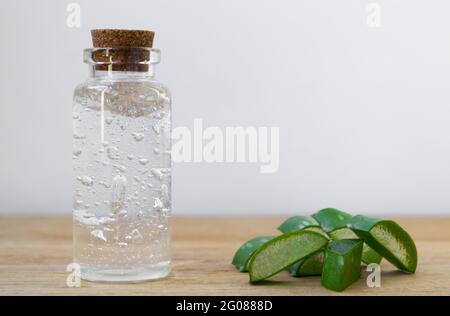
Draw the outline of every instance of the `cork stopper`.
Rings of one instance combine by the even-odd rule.
[[[94,53],[97,60],[102,62],[115,61],[110,65],[96,65],[94,69],[98,70],[131,71],[145,72],[149,70],[149,65],[141,62],[150,60],[150,51],[141,48],[152,48],[154,36],[155,33],[151,31],[141,30],[107,29],[94,29],[90,31],[94,48],[113,48],[110,50],[99,50]]]
[[[97,48],[100,47],[118,48],[123,47],[141,47],[152,48],[154,35],[154,32],[150,31],[142,30],[134,30],[112,29],[92,29],[91,32],[93,46]]]

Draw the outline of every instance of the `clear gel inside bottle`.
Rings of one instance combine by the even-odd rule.
[[[85,50],[84,58],[90,69],[90,77],[75,89],[73,108],[73,167],[74,171],[73,190],[74,262],[80,265],[82,278],[90,281],[134,282],[161,278],[169,274],[171,257],[168,218],[171,212],[171,112],[170,108],[171,98],[168,89],[154,79],[154,65],[159,62],[159,51],[151,48],[96,48]]]

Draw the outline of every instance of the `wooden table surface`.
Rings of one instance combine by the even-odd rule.
[[[450,218],[402,218],[396,219],[415,239],[419,255],[419,265],[415,275],[408,275],[398,272],[387,262],[383,259],[382,267],[381,288],[368,288],[365,280],[367,273],[363,272],[361,279],[342,293],[336,293],[320,287],[320,277],[292,278],[286,273],[281,273],[260,285],[249,285],[247,274],[237,272],[230,264],[234,252],[244,241],[258,235],[277,234],[275,228],[282,221],[283,217],[200,217],[172,218],[171,223],[173,242],[173,270],[168,278],[158,281],[130,284],[119,284],[97,283],[82,281],[80,288],[70,288],[66,286],[66,266],[71,262],[72,244],[71,219],[67,217],[0,217],[0,295],[330,295],[450,295]]]

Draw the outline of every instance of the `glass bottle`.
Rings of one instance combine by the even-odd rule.
[[[170,272],[170,238],[168,220],[171,210],[171,97],[168,88],[154,79],[154,69],[160,58],[159,50],[142,47],[97,48],[84,50],[84,61],[89,65],[90,75],[86,81],[77,86],[74,93],[73,112],[73,159],[74,179],[73,212],[74,262],[79,265],[82,279],[94,281],[131,282],[162,278]]]

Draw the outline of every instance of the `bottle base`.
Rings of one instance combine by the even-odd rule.
[[[80,271],[81,275],[81,279],[88,281],[95,282],[120,283],[135,283],[161,279],[165,277],[170,273],[171,269],[170,263],[165,263],[147,267],[118,268],[99,268],[87,267],[82,265]]]

